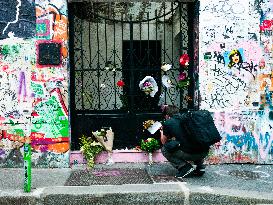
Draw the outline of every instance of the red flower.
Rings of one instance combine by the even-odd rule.
[[[122,87],[126,84],[121,80],[120,79],[117,83],[118,88],[119,87]]]
[[[180,60],[180,65],[184,67],[187,66],[188,66],[190,58],[189,58],[188,54],[185,54],[181,55],[180,59],[179,62]]]

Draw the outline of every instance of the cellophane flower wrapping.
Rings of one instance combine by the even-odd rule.
[[[146,95],[151,95],[149,96],[154,97],[158,90],[158,87],[156,82],[153,77],[149,76],[146,76],[141,82],[140,80],[139,87]]]

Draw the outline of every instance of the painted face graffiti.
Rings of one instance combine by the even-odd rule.
[[[231,51],[229,55],[229,62],[228,67],[230,68],[234,66],[236,64],[242,63],[243,62],[242,59],[241,52],[240,54],[239,50],[235,49]]]
[[[232,55],[232,60],[235,64],[239,63],[239,55],[236,53],[233,57]]]

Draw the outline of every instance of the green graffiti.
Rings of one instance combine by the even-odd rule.
[[[20,53],[19,52],[19,50],[20,46],[18,45],[13,45],[12,47],[12,51],[16,54]]]
[[[21,46],[19,45],[11,45],[13,46],[7,45],[3,45],[3,47],[1,49],[1,54],[5,56],[12,54],[18,54]]]
[[[24,132],[23,129],[14,129],[15,134],[18,136],[24,137],[22,136],[24,136]]]
[[[33,120],[34,129],[31,131],[36,132],[46,132],[46,136],[49,137],[53,138],[62,137],[67,137],[69,129],[68,124],[68,120],[59,104],[58,99],[54,96],[52,96],[48,101],[42,102],[35,106],[35,110],[39,115],[38,119]]]
[[[41,85],[31,82],[31,88],[33,92],[34,93],[36,98],[40,98],[44,97],[44,93],[43,88]]]
[[[4,56],[6,56],[10,54],[11,52],[11,50],[9,46],[8,45],[4,45],[1,49],[1,54]]]

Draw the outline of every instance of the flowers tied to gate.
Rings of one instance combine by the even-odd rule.
[[[187,87],[188,85],[189,87],[190,81],[188,76],[188,72],[184,70],[187,70],[189,65],[190,59],[188,54],[182,54],[179,60],[180,62],[180,64],[182,71],[179,73],[178,80],[177,88],[183,89]]]
[[[125,87],[125,83],[121,78],[116,84],[119,89],[118,90],[119,96],[122,104],[121,109],[123,109],[127,110],[129,106],[128,103],[128,97],[123,89]]]
[[[184,88],[188,86],[189,86],[189,79],[186,72],[185,73],[184,71],[180,73],[178,77],[178,81],[177,88],[183,89]]]
[[[147,95],[151,95],[149,96],[154,97],[157,91],[158,91],[158,87],[156,82],[153,77],[149,76],[146,76],[141,82],[140,80],[139,86],[140,90],[141,90]]]
[[[160,144],[159,141],[154,138],[149,138],[145,140],[143,139],[141,140],[141,144],[140,146],[141,150],[145,151],[149,153],[152,153],[160,148]]]
[[[124,87],[125,85],[125,84],[123,80],[118,80],[120,81],[116,81],[118,82],[116,83],[118,87]]]
[[[179,61],[181,66],[183,67],[187,67],[189,65],[190,59],[188,54],[182,54],[180,57]]]

